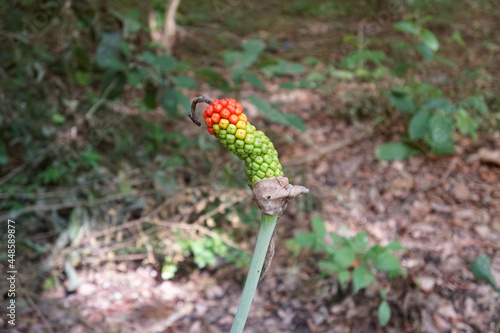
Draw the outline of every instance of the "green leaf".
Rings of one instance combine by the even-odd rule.
[[[56,123],[64,123],[65,121],[65,117],[62,115],[58,113],[56,113],[52,115],[52,120]]]
[[[486,282],[490,284],[496,291],[500,293],[500,290],[494,277],[491,272],[490,263],[490,259],[486,255],[482,254],[475,260],[470,263],[470,268],[472,273],[478,280]]]
[[[356,257],[356,252],[353,250],[347,247],[343,247],[336,251],[336,252],[334,256],[334,261],[340,268],[345,269],[349,267],[352,263]]]
[[[271,77],[275,75],[290,75],[290,76],[294,75],[301,74],[306,71],[305,67],[299,64],[290,62],[280,59],[277,64],[273,65],[269,65],[260,69],[266,76]]]
[[[161,278],[164,280],[168,280],[174,277],[178,269],[178,266],[172,263],[167,263],[169,264],[164,264],[162,267]]]
[[[250,96],[249,99],[251,103],[255,105],[261,114],[267,119],[271,121],[289,126],[293,126],[302,131],[305,131],[305,125],[303,121],[298,116],[291,114],[283,114],[273,107],[268,103],[254,96]]]
[[[469,135],[475,140],[477,140],[477,129],[479,128],[479,124],[476,118],[471,115],[463,108],[458,108],[456,115],[455,122],[458,129],[462,134]]]
[[[415,48],[425,59],[428,62],[432,60],[434,56],[434,53],[426,44],[422,43],[417,45],[416,44]]]
[[[391,90],[390,95],[390,100],[393,106],[405,113],[410,113],[414,112],[416,108],[412,97],[410,93],[403,88],[395,88]]]
[[[150,110],[156,108],[156,101],[157,91],[158,91],[157,87],[152,88],[154,89],[146,89],[144,97],[144,105]]]
[[[415,114],[414,114],[410,121],[408,130],[410,138],[414,140],[422,138],[427,132],[429,127],[429,120],[431,115],[428,110],[421,110]]]
[[[284,124],[286,125],[290,125],[296,128],[302,132],[304,132],[306,131],[306,127],[304,122],[301,118],[294,114],[283,114],[284,118],[285,118],[287,123]]]
[[[330,261],[320,260],[317,264],[320,269],[328,274],[332,273],[336,273],[340,270],[338,266],[334,263]]]
[[[306,232],[308,233],[299,233],[295,235],[295,240],[297,244],[304,248],[312,248],[316,240],[317,236],[311,232]]]
[[[174,116],[177,115],[177,102],[178,104],[176,91],[172,88],[168,88],[163,91],[161,99],[162,105],[164,109],[170,116]]]
[[[196,75],[201,79],[206,81],[206,83],[213,87],[222,91],[222,92],[229,93],[231,92],[231,88],[229,85],[228,81],[220,74],[211,69],[207,68],[206,68],[196,72]]]
[[[83,221],[81,221],[81,217],[83,213],[83,208],[79,207],[78,207],[74,209],[73,209],[70,215],[70,222],[68,226],[68,235],[71,241],[73,242],[76,238],[77,237],[82,225]]]
[[[316,83],[311,81],[295,80],[291,80],[293,81],[289,81],[281,85],[280,86],[281,89],[301,89],[314,88],[316,85]]]
[[[425,44],[433,51],[436,52],[439,48],[439,42],[435,35],[430,31],[426,29],[421,29],[420,34],[420,36]]]
[[[385,248],[394,251],[404,251],[407,249],[398,241],[392,241],[392,242],[388,244]]]
[[[158,71],[159,72],[167,72],[171,70],[174,67],[175,63],[175,58],[169,55],[160,55],[162,56],[157,56],[152,63]]]
[[[377,270],[386,271],[394,270],[398,268],[399,266],[399,260],[395,255],[391,253],[387,250],[378,255],[374,261],[374,266]]]
[[[177,104],[185,111],[189,113],[190,111],[191,104],[191,100],[182,93],[182,91],[180,91],[176,90],[176,96]]]
[[[379,324],[383,327],[388,323],[391,317],[391,310],[389,305],[387,301],[383,300],[380,304],[378,308],[378,318]]]
[[[323,238],[326,234],[326,228],[324,222],[324,221],[321,217],[317,216],[314,216],[311,221],[312,227],[314,231],[318,237]]]
[[[402,21],[394,24],[394,28],[401,31],[415,35],[420,35],[421,26],[414,22],[406,22]]]
[[[262,41],[258,39],[252,39],[243,45],[243,49],[244,51],[242,54],[241,61],[241,65],[245,68],[247,68],[253,65],[257,60],[259,56],[264,50],[266,46],[266,44]]]
[[[456,108],[455,107],[448,99],[444,98],[430,98],[427,103],[423,104],[420,108],[420,110],[424,110],[428,111],[435,110],[440,112],[445,115],[450,114],[454,112]]]
[[[197,86],[197,82],[191,78],[186,76],[175,76],[173,78],[175,85],[181,88],[195,89]]]
[[[391,71],[394,76],[396,76],[401,77],[405,75],[408,70],[409,69],[415,66],[413,65],[415,64],[408,62],[401,62],[403,63],[398,63]]]
[[[458,65],[454,62],[450,60],[437,55],[434,55],[434,59],[439,62],[453,68],[458,68]]]
[[[439,114],[437,114],[430,118],[429,122],[430,126],[430,133],[431,135],[429,144],[431,145],[435,154],[454,154],[454,147],[452,137],[452,123],[450,117]]]
[[[121,38],[120,34],[117,32],[106,32],[102,34],[102,38],[97,48],[96,53],[96,63],[102,68],[107,68],[112,60],[113,59],[119,59],[120,52]]]
[[[6,165],[9,159],[9,157],[5,146],[3,142],[1,140],[0,143],[0,165],[2,166]]]
[[[103,74],[102,80],[101,87],[102,85],[101,94],[102,97],[106,91],[108,92],[107,99],[112,100],[119,96],[123,93],[125,86],[127,82],[127,76],[122,72],[117,72],[113,70],[109,69]]]
[[[391,142],[380,145],[376,149],[376,155],[379,160],[384,160],[389,161],[401,159],[406,159],[417,154],[418,151],[407,145],[401,142]]]
[[[363,231],[362,231],[358,233],[352,238],[352,246],[354,250],[358,251],[363,250],[368,246],[369,242],[369,238],[367,233]]]
[[[264,84],[262,82],[256,75],[252,73],[248,73],[243,76],[244,81],[245,81],[256,87],[261,89],[266,90],[266,88]]]
[[[371,282],[375,281],[375,277],[371,272],[368,266],[364,265],[357,267],[353,272],[353,278],[354,292],[355,294],[360,290],[364,288],[370,284]]]
[[[338,273],[338,279],[340,283],[347,283],[350,279],[351,278],[350,273],[349,271],[342,271]]]
[[[402,267],[398,267],[398,268],[391,270],[388,271],[388,277],[390,281],[393,281],[396,277],[401,276],[405,276],[406,272]]]
[[[89,72],[85,71],[76,71],[74,78],[74,79],[76,83],[77,84],[81,86],[85,86],[89,84],[90,82],[91,76]]]
[[[473,106],[477,111],[483,114],[487,114],[488,112],[488,106],[486,102],[482,96],[471,96],[461,103],[464,107],[466,107]]]
[[[357,51],[351,54],[342,60],[342,68],[352,70],[356,68],[359,62],[364,61],[368,61],[372,62],[377,65],[381,63],[386,57],[384,53],[379,51],[361,50],[362,51]]]

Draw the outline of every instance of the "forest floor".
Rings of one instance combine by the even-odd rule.
[[[376,313],[380,298],[374,284],[355,295],[350,292],[343,296],[338,292],[335,277],[317,279],[318,273],[313,254],[303,252],[297,258],[292,256],[285,243],[295,232],[308,230],[310,217],[304,217],[298,201],[292,203],[279,221],[276,254],[266,278],[259,286],[245,332],[360,332],[482,332],[497,332],[500,318],[500,296],[488,285],[477,281],[471,274],[469,263],[482,253],[490,255],[493,275],[500,282],[500,160],[484,160],[485,150],[500,152],[500,131],[476,141],[463,138],[457,146],[457,155],[446,157],[413,157],[406,161],[380,162],[374,158],[374,148],[394,136],[394,127],[373,129],[373,124],[338,122],[321,116],[325,101],[309,91],[293,90],[271,96],[271,100],[286,100],[287,111],[302,115],[308,109],[308,130],[304,133],[290,131],[294,144],[276,143],[285,168],[303,176],[291,178],[292,183],[304,183],[310,188],[316,210],[324,218],[328,231],[340,232],[345,227],[350,235],[363,230],[368,233],[371,244],[387,244],[397,238],[407,250],[399,257],[407,275],[390,283],[383,276],[377,284],[388,291],[387,298],[392,310],[392,319],[384,329],[378,326]],[[211,270],[197,271],[163,282],[153,267],[112,261],[99,267],[82,268],[78,273],[81,284],[76,293],[65,295],[63,289],[44,293],[40,299],[32,295],[36,307],[29,307],[19,313],[19,332],[205,332],[228,332],[240,298],[245,271],[224,263]],[[254,238],[249,240],[248,248],[252,250]],[[277,124],[276,131],[285,130]]]
[[[334,95],[326,97],[308,90],[278,90],[279,82],[267,80],[266,100],[280,103],[287,112],[297,114],[305,121],[307,129],[304,133],[276,124],[267,124],[247,99],[248,95],[260,94],[245,85],[240,99],[253,124],[268,125],[266,132],[276,133],[275,145],[291,183],[305,185],[311,190],[309,194],[292,202],[278,222],[278,238],[275,256],[267,276],[259,285],[245,332],[344,333],[414,333],[500,333],[500,296],[491,286],[474,279],[469,263],[482,253],[490,257],[493,276],[500,283],[500,130],[480,134],[477,141],[464,137],[457,142],[455,155],[449,156],[416,156],[404,161],[383,162],[375,159],[375,146],[400,138],[405,130],[404,124],[396,119],[377,124],[368,120],[351,121],[327,112],[333,106],[340,111],[358,93],[379,101],[377,83],[340,83]],[[238,304],[247,271],[225,262],[211,268],[179,272],[173,279],[165,281],[160,278],[159,268],[135,259],[117,260],[104,254],[99,263],[78,266],[79,288],[67,295],[63,286],[38,294],[23,288],[23,281],[37,277],[20,275],[18,316],[18,325],[10,332],[117,332],[213,333],[229,332]],[[285,242],[296,233],[310,230],[310,219],[317,214],[324,219],[328,231],[353,235],[360,231],[367,231],[371,244],[385,245],[397,238],[407,250],[398,255],[407,274],[390,283],[384,275],[378,276],[378,282],[355,294],[338,291],[335,275],[318,280],[317,255],[304,251],[297,257],[292,256]],[[343,35],[331,30],[346,27],[355,32],[361,21],[353,19],[332,28],[331,24],[311,24],[307,33],[301,35],[299,27],[276,38],[302,43],[295,56],[300,59],[313,49],[316,53],[330,55],[333,41],[340,42]],[[198,191],[198,186],[190,184],[165,202],[148,202],[145,214],[150,218],[160,217],[181,223],[194,202],[180,198],[190,191]],[[470,28],[463,36],[469,47],[447,54],[454,61],[462,57],[466,67],[476,68],[489,55],[489,65],[498,62],[498,53],[479,53],[479,39],[473,40],[476,30]],[[386,290],[393,317],[385,328],[380,328],[377,319],[380,287]],[[224,150],[222,158],[211,155],[215,170],[228,161],[243,174],[243,168]],[[200,61],[210,62],[217,48],[195,43],[187,43],[201,55],[208,56]],[[195,40],[201,35],[214,33],[213,29],[186,28],[180,32]],[[253,236],[237,245],[251,253],[257,232],[247,227],[246,233]],[[202,85],[193,96],[206,95],[217,98],[223,95],[206,85]],[[498,31],[498,20],[492,16],[484,19],[481,26],[489,31]],[[81,244],[97,244],[97,251],[113,251],[100,246],[95,233],[89,233]],[[181,127],[187,137],[200,130],[187,119]],[[388,23],[377,32],[380,40],[395,33]],[[110,227],[111,239],[119,239],[118,227]],[[251,191],[246,189],[246,205],[252,204]],[[140,234],[136,223],[126,226]],[[331,55],[338,61],[348,54]],[[240,38],[230,34],[228,38],[239,42]],[[289,25],[299,25],[298,21],[289,21]],[[200,193],[206,183],[200,182]]]

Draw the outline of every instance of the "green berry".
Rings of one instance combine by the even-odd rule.
[[[259,164],[259,165],[263,163],[263,158],[261,156],[257,156],[254,160],[255,162]]]
[[[267,178],[274,177],[275,174],[273,170],[269,169],[268,169],[266,173],[266,176]]]
[[[247,144],[253,144],[255,139],[255,135],[247,133],[246,138],[245,136],[245,141],[243,141]]]
[[[263,162],[260,167],[260,170],[264,172],[266,172],[268,170],[269,166],[269,164],[264,162]]]
[[[231,134],[235,134],[237,130],[237,127],[233,124],[229,124],[227,128],[227,132]]]
[[[259,169],[256,173],[256,174],[259,178],[264,179],[265,177],[265,173],[260,170]]]
[[[219,133],[218,134],[219,137],[223,139],[226,138],[227,132],[225,129],[221,129]]]
[[[239,149],[243,149],[245,147],[245,143],[244,141],[240,139],[236,139],[235,142],[235,146]]]
[[[229,144],[234,144],[236,139],[234,135],[232,134],[227,134],[226,139]]]
[[[254,148],[254,146],[249,144],[246,144],[244,149],[247,154],[251,154],[253,152]]]
[[[263,153],[262,152],[261,148],[255,147],[252,154],[254,156],[259,156]]]

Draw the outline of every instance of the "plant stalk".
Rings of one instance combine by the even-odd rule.
[[[268,248],[277,222],[278,216],[263,215],[263,217],[250,267],[241,298],[231,329],[230,333],[242,333],[251,307],[257,286],[262,270]]]

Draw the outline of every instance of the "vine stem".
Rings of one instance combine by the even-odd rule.
[[[251,307],[262,270],[268,248],[277,222],[278,216],[272,216],[263,214],[263,217],[250,267],[237,311],[231,329],[230,333],[242,333]]]

